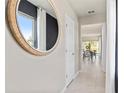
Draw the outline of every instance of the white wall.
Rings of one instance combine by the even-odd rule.
[[[101,36],[97,37],[100,39],[98,39],[99,43],[99,52],[101,55],[102,51],[101,53],[102,49],[102,37]],[[101,56],[100,54],[100,58],[101,60]]]
[[[79,68],[78,67],[78,57],[79,59],[78,52],[79,51],[78,44],[78,22],[77,17],[71,8],[68,4],[66,0],[51,0],[56,8],[58,14],[61,22],[61,28],[62,33],[60,41],[57,47],[50,55],[44,56],[34,56],[28,53],[21,48],[16,42],[12,36],[6,23],[6,37],[5,35],[6,43],[6,86],[6,93],[60,93],[60,91],[64,88],[65,84],[65,39],[65,34],[64,36],[65,30],[65,14],[67,14],[74,20],[75,24],[75,32],[76,38],[75,43],[76,49],[76,72]],[[6,4],[7,2],[7,0],[6,0]]]
[[[102,69],[105,73],[106,71],[106,55],[107,41],[107,31],[106,24],[103,24],[102,31],[102,59],[101,61]]]
[[[82,37],[82,41],[89,41],[87,40],[91,41],[89,40],[95,40],[93,41],[97,40],[95,41],[99,40],[99,36],[85,36],[87,37]]]

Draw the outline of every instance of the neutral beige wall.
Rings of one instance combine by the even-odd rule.
[[[78,69],[78,57],[79,59],[78,52],[78,34],[78,22],[77,17],[71,8],[66,2],[66,0],[52,0],[53,3],[57,9],[58,14],[60,15],[61,27],[62,34],[58,47],[49,55],[41,57],[43,56],[36,57],[24,51],[16,42],[13,38],[6,24],[6,37],[5,35],[6,43],[6,93],[60,93],[60,91],[64,88],[65,84],[65,34],[64,36],[65,28],[65,19],[64,21],[65,14],[68,14],[75,22],[75,28],[76,38],[75,42],[76,48],[76,72]],[[6,4],[7,2],[7,0],[6,0]]]

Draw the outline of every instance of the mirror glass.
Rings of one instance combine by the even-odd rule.
[[[40,51],[47,51],[54,47],[54,46],[56,43],[58,36],[58,25],[57,18],[55,12],[53,8],[48,1],[49,0],[19,0],[16,15],[17,21],[20,32],[27,43],[33,48]]]

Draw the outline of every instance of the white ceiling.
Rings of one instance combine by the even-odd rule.
[[[78,16],[79,17],[81,17],[86,16],[91,14],[88,14],[89,9],[90,10],[94,10],[96,15],[99,14],[104,14],[104,16],[106,11],[105,7],[106,5],[105,1],[107,0],[66,0],[68,1],[70,5],[76,13]],[[55,16],[55,14],[54,9],[53,9],[48,1],[49,0],[28,0],[28,1],[33,3],[35,5],[39,7],[43,8],[49,12],[50,14]]]
[[[54,10],[50,4],[48,0],[27,0],[36,6],[41,8],[47,11],[47,13],[48,13],[54,17],[56,17],[55,11]]]
[[[88,25],[82,25],[81,28],[81,33],[84,34],[101,34],[102,26],[102,24],[92,24]]]
[[[106,0],[68,0],[69,2],[69,3],[79,17],[81,17],[89,15],[88,12],[90,10],[94,10],[96,15],[99,14],[105,14],[106,10],[105,12],[106,8]]]
[[[90,40],[94,39],[96,40],[96,38],[97,40],[100,35],[101,37],[102,32],[102,24],[94,24],[90,25],[82,25],[81,28],[81,37],[83,40],[87,40],[92,39]]]

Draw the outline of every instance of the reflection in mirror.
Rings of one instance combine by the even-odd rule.
[[[33,23],[34,25],[34,19],[30,17],[27,17],[20,13],[18,13],[18,17],[17,15],[18,19],[20,30],[26,41],[33,47],[34,47],[34,42],[33,44],[34,40],[33,35],[34,29],[33,25],[34,27]]]
[[[45,51],[49,50],[55,46],[58,36],[58,25],[56,15],[54,10],[50,4],[49,4],[48,0],[20,0],[19,5],[18,3],[17,14],[17,20],[18,26],[23,37],[30,46],[35,49],[41,51]]]

